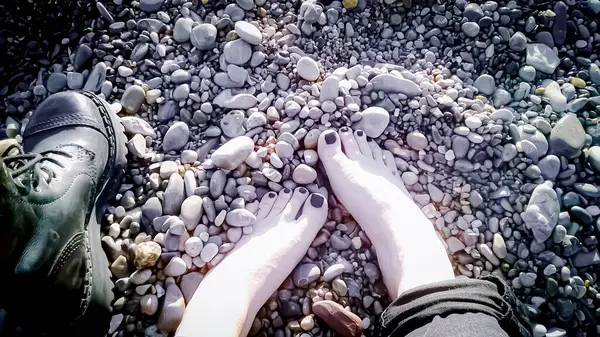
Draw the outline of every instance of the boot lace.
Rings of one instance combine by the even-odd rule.
[[[42,180],[48,185],[56,176],[55,169],[41,164],[45,162],[49,162],[63,169],[66,167],[57,159],[49,155],[58,155],[73,158],[72,154],[59,150],[49,150],[38,153],[32,153],[24,154],[20,147],[14,144],[5,149],[2,155],[2,160],[11,173],[11,176],[17,187],[22,191],[29,191],[30,186],[36,190]],[[9,154],[15,150],[16,149],[18,154]]]

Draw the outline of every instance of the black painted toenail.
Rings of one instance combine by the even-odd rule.
[[[332,132],[325,135],[325,142],[329,145],[334,144],[336,141],[336,137],[335,133]]]
[[[301,188],[300,187],[299,192],[303,194],[307,193],[307,190],[305,188]]]
[[[271,192],[268,194],[269,199],[270,198],[275,198],[276,194],[277,193]]]
[[[363,132],[362,130],[358,130],[357,133],[357,135],[362,137],[364,133]]]
[[[322,196],[315,194],[314,193],[311,197],[311,205],[314,207],[318,208],[322,207],[324,202],[324,198]]]
[[[286,193],[286,194],[291,192],[292,191],[288,188],[286,188],[282,191],[285,193]]]
[[[347,128],[349,127],[342,127],[340,130],[345,133],[346,131],[347,133],[349,129]]]

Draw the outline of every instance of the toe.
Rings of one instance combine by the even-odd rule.
[[[318,142],[318,152],[319,158],[326,170],[338,170],[340,167],[348,164],[349,160],[345,153],[342,152],[341,147],[341,142],[338,135],[335,131],[331,130],[327,130],[320,135]]]
[[[325,197],[319,193],[312,193],[308,198],[304,204],[302,209],[302,213],[297,221],[302,222],[308,225],[312,225],[320,227],[324,224],[327,216],[327,212],[328,208],[327,201]]]
[[[351,129],[347,127],[342,127],[339,132],[339,137],[343,146],[343,150],[346,155],[351,159],[355,160],[362,157],[360,150]]]
[[[356,130],[354,134],[354,139],[355,139],[361,153],[367,158],[373,158],[372,152],[370,147],[368,143],[366,135],[363,130]]]
[[[401,178],[400,174],[396,171],[395,171],[393,172],[392,173],[393,177],[392,182],[407,196],[412,200],[412,196],[411,195],[404,184],[404,183]]]
[[[383,150],[382,152],[382,156],[384,164],[388,167],[391,172],[397,172],[397,167],[396,169],[395,161],[393,155],[390,151],[386,150]]]
[[[283,215],[285,219],[290,221],[295,220],[298,216],[302,207],[302,206],[308,197],[309,193],[307,189],[303,187],[299,187],[295,189],[293,194],[290,200],[283,210]]]
[[[278,196],[269,214],[269,216],[276,216],[282,213],[292,196],[292,190],[288,188],[284,188],[284,189],[280,191]]]
[[[269,214],[276,200],[277,194],[274,192],[269,192],[264,195],[259,205],[257,216],[257,220],[261,220],[267,217]]]
[[[342,152],[341,148],[341,144],[338,136],[336,132],[332,130],[327,130],[322,133],[319,137],[318,144],[318,153],[320,158],[327,158]]]
[[[368,143],[371,149],[372,154],[375,161],[380,163],[383,164],[383,157],[381,148],[373,141],[371,141]]]
[[[387,150],[382,150],[382,159],[385,165],[389,170],[392,174],[391,182],[399,188],[407,196],[412,199],[411,195],[406,188],[397,170],[393,154]]]

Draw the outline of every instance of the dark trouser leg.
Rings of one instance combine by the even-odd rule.
[[[379,335],[383,337],[394,336],[434,336],[439,337],[484,336],[488,337],[513,336],[531,337],[530,327],[520,304],[510,289],[503,281],[496,277],[486,277],[478,280],[466,279],[459,279],[431,284],[413,289],[403,294],[390,305],[381,315],[382,327]]]

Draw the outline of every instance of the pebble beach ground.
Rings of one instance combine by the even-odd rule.
[[[301,186],[329,197],[328,220],[300,264],[254,318],[250,336],[347,336],[374,335],[380,314],[390,302],[368,237],[331,193],[316,150],[320,133],[345,126],[361,129],[385,151],[388,164],[395,165],[405,186],[443,241],[459,278],[493,274],[504,278],[525,305],[536,337],[589,336],[599,334],[600,298],[598,294],[600,213],[600,124],[600,59],[600,0],[468,2],[464,0],[436,1],[385,0],[303,1],[238,0],[234,2],[210,0],[106,0],[91,4],[95,13],[79,35],[67,34],[38,61],[39,73],[0,89],[4,113],[1,135],[18,140],[36,106],[50,94],[71,89],[92,91],[106,98],[120,117],[128,138],[128,169],[116,198],[107,212],[103,242],[115,284],[114,313],[107,336],[167,336],[177,329],[185,306],[207,272],[222,261],[244,235],[250,234],[259,199],[268,192]],[[339,312],[344,319],[334,322],[328,312]]]

